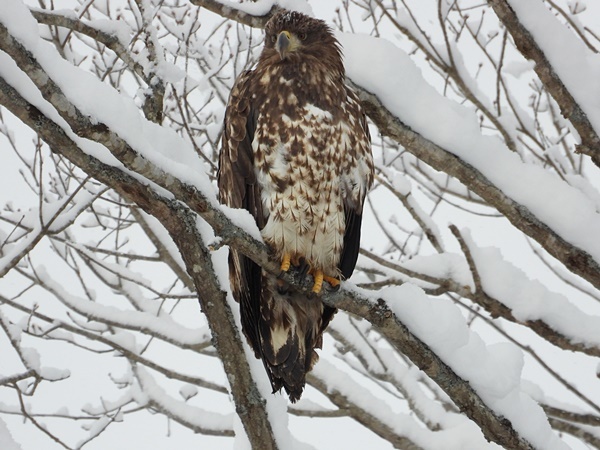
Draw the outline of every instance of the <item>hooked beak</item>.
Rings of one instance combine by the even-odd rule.
[[[282,31],[278,36],[275,46],[275,48],[279,54],[282,60],[284,60],[292,49],[292,37],[289,31]]]

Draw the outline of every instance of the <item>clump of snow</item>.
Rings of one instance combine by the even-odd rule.
[[[162,387],[160,387],[146,369],[136,366],[135,372],[141,388],[149,400],[162,407],[179,420],[192,424],[204,429],[208,429],[218,431],[231,430],[233,425],[233,414],[222,414],[186,404],[169,396]]]
[[[42,367],[40,371],[41,377],[49,381],[59,381],[68,378],[72,373],[67,369],[63,369],[47,367]]]
[[[518,78],[527,72],[533,69],[536,64],[532,61],[510,61],[505,63],[503,67],[503,72],[511,75],[516,78]]]
[[[590,315],[582,311],[568,300],[566,296],[551,291],[540,281],[530,279],[527,274],[504,259],[499,249],[494,247],[479,248],[475,245],[468,232],[462,232],[466,239],[479,273],[484,291],[510,308],[515,318],[521,321],[536,320],[541,320],[547,324],[553,329],[570,338],[575,343],[583,343],[593,346],[600,347],[600,317]]]
[[[27,368],[32,369],[39,373],[40,369],[40,356],[37,350],[33,348],[25,347],[21,347],[20,351],[20,355],[23,361]]]
[[[186,401],[195,396],[199,393],[197,387],[190,384],[186,384],[179,389],[180,394]]]

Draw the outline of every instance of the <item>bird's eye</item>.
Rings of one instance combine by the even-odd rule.
[[[305,33],[301,33],[300,32],[299,37],[301,40],[305,40],[307,38],[307,34]]]
[[[275,43],[277,39],[278,38],[274,35],[272,35],[270,39],[272,43]]]

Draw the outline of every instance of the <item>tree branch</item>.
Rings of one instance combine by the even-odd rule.
[[[195,5],[206,9],[225,18],[256,28],[264,28],[264,27],[271,16],[281,9],[280,7],[274,5],[267,13],[261,16],[249,14],[240,9],[227,5],[225,5],[217,0],[190,0],[191,3]]]
[[[321,298],[324,303],[364,318],[374,325],[379,333],[383,335],[396,350],[405,355],[418,367],[440,386],[452,399],[459,409],[478,425],[487,439],[507,448],[516,449],[532,449],[531,445],[520,437],[506,418],[498,417],[481,399],[468,382],[461,378],[446,364],[424,343],[407,329],[392,312],[382,300],[376,304],[356,292],[342,289],[336,292],[327,293]]]
[[[353,402],[343,393],[327,385],[327,381],[312,373],[307,376],[308,383],[329,398],[328,399],[339,408],[337,411],[344,411],[348,416],[369,429],[379,436],[391,443],[395,448],[405,450],[422,450],[422,447],[418,446],[415,442],[408,437],[402,435],[381,421],[380,418],[374,416]]]
[[[512,35],[515,44],[524,57],[535,61],[534,70],[548,91],[556,101],[559,106],[564,117],[570,120],[580,136],[582,144],[577,147],[579,151],[589,156],[596,165],[600,167],[600,138],[588,118],[555,71],[548,59],[531,34],[523,25],[514,11],[506,0],[487,0],[500,20]]]
[[[144,70],[143,66],[134,60],[129,51],[119,40],[116,34],[111,34],[86,23],[79,19],[75,19],[61,14],[32,8],[31,13],[36,20],[41,24],[65,28],[80,33],[89,37],[102,44],[111,50],[136,74],[149,85],[151,84],[151,77],[157,75],[153,73],[150,77]]]
[[[549,253],[564,264],[570,270],[600,289],[600,265],[590,254],[568,242],[530,212],[527,208],[513,200],[491,182],[478,170],[449,151],[437,145],[423,136],[413,131],[387,109],[376,96],[347,79],[347,81],[358,93],[364,108],[381,133],[390,137],[405,147],[405,149],[435,169],[453,176],[503,214],[515,227],[535,240]]]

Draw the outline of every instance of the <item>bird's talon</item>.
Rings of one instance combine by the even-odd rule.
[[[288,293],[289,289],[289,284],[285,282],[282,280],[278,279],[277,281],[276,279],[276,288],[278,293],[282,295],[284,295]]]
[[[300,275],[300,281],[303,282],[307,274],[311,272],[311,266],[305,258],[301,257],[299,261],[298,267]]]

